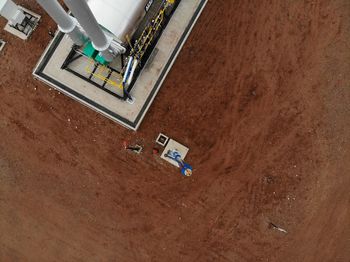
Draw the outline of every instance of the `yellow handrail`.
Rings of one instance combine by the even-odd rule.
[[[113,71],[107,67],[103,65],[98,65],[99,69],[97,73],[92,71],[91,66],[94,66],[95,64],[94,60],[90,59],[89,58],[89,62],[85,68],[85,71],[90,74],[91,74],[96,78],[101,80],[112,86],[116,87],[122,90],[123,90],[123,85],[122,81],[119,83],[117,83],[117,82],[107,78],[107,77],[101,74],[105,72],[108,70],[108,74],[112,72],[112,74],[116,74],[120,81],[121,78],[122,80],[122,76]]]

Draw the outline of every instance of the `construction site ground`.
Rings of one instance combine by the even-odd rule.
[[[33,0],[16,1],[42,16],[42,22],[27,42],[0,30],[0,35],[7,43],[0,56],[0,261],[158,261],[162,262],[250,261],[325,261],[348,262],[350,257],[350,25],[350,4],[349,0],[277,1],[218,0],[209,2],[143,122],[138,132],[131,132],[32,78],[32,70],[50,39],[48,30],[55,30],[55,24]],[[177,169],[151,153],[159,131],[190,147],[187,159],[195,168],[191,178],[183,178]],[[124,140],[144,145],[144,152],[139,155],[123,150]],[[276,230],[272,224],[284,229],[287,233]],[[0,27],[4,28],[5,20],[0,19]]]

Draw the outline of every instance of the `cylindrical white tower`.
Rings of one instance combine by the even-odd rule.
[[[89,6],[99,24],[105,28],[114,35],[114,39],[118,39],[118,41],[123,43],[127,43],[127,36],[131,37],[133,33],[138,27],[140,22],[144,16],[145,12],[145,5],[150,4],[155,1],[145,0],[86,0]]]
[[[86,37],[83,32],[79,29],[78,24],[78,23],[74,18],[67,14],[63,8],[57,1],[58,0],[36,0],[42,7],[52,18],[57,24],[60,30],[64,33],[68,34],[70,38],[74,41],[74,43],[80,46],[84,44],[86,41]]]
[[[104,58],[108,62],[112,61],[114,57],[113,52],[111,48],[111,44],[113,40],[112,36],[107,36],[103,31],[97,21],[95,17],[87,4],[86,0],[63,0],[72,12],[90,39],[94,48],[99,51]]]

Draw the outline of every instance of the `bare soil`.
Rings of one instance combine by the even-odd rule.
[[[131,132],[51,89],[32,78],[31,72],[50,39],[48,31],[56,26],[33,0],[16,1],[44,16],[42,22],[29,41],[24,42],[1,30],[0,37],[8,42],[0,57],[0,261],[204,261],[349,261],[350,255],[350,47],[350,4],[349,0],[278,1],[214,0],[209,2],[138,132]],[[189,146],[188,160],[195,168],[192,178],[182,178],[179,171],[151,153],[155,139],[160,131]],[[124,151],[122,144],[124,140],[145,145],[145,150],[140,156]],[[274,229],[270,222],[284,229],[287,234]],[[0,27],[6,22],[1,18]]]

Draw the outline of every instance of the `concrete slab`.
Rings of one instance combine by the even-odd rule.
[[[130,94],[134,99],[133,103],[129,103],[116,97],[88,81],[82,79],[66,70],[62,70],[61,66],[71,49],[72,43],[70,39],[61,32],[58,33],[48,46],[36,67],[33,73],[35,77],[94,110],[130,129],[137,130],[160,88],[164,80],[205,5],[208,0],[183,0],[180,3],[168,24],[164,30],[155,48],[156,52],[152,54],[139,75],[132,89]],[[113,87],[106,85],[107,89]]]
[[[34,26],[35,27],[32,27],[28,25],[24,28],[24,32],[22,32],[12,26],[11,26],[9,22],[5,25],[4,30],[24,40],[27,40],[34,31],[36,28],[41,18],[41,16],[21,6],[19,6],[19,9],[22,9],[24,12],[26,14],[33,17],[31,21],[33,22]]]
[[[187,155],[187,154],[189,150],[190,149],[185,146],[172,139],[170,139],[165,148],[161,156],[161,158],[173,165],[177,167],[179,167],[179,164],[175,161],[167,157],[165,157],[165,154],[170,150],[176,150],[181,154],[183,161]]]

